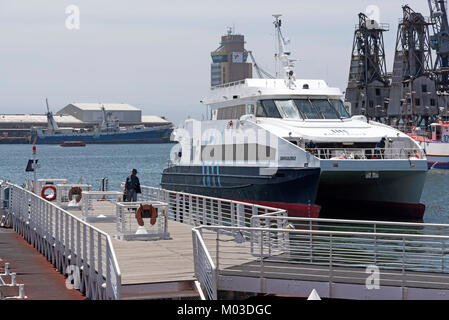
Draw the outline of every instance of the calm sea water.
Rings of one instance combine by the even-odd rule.
[[[169,154],[173,144],[144,144],[140,145],[89,145],[79,148],[63,148],[59,146],[37,145],[37,157],[41,166],[38,172],[38,178],[66,178],[69,183],[77,183],[82,177],[83,183],[93,184],[94,189],[98,189],[102,177],[109,177],[110,190],[118,190],[121,182],[128,176],[133,168],[137,168],[141,184],[158,187],[160,183],[161,173],[169,158]],[[433,169],[428,174],[422,201],[427,207],[425,222],[432,223],[449,223],[449,170],[439,170]],[[32,145],[0,145],[0,179],[8,179],[17,184],[22,184],[27,178],[31,179],[33,175],[25,172],[27,161],[32,158]]]

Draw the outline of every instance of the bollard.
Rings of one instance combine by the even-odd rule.
[[[12,273],[11,276],[11,286],[15,286],[17,285],[16,280],[16,273]]]
[[[19,299],[25,299],[26,297],[24,291],[24,284],[19,284]]]
[[[10,269],[9,268],[10,264],[9,263],[5,263],[5,275],[8,275],[6,276],[10,275]]]

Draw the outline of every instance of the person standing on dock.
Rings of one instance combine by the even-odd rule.
[[[140,182],[138,177],[137,176],[137,170],[133,169],[131,174],[126,180],[125,187],[126,201],[129,202],[136,202],[137,200],[137,193],[141,193]]]

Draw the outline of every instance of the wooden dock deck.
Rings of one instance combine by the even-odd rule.
[[[122,291],[126,298],[127,287],[140,285],[141,286],[158,285],[164,284],[185,283],[178,291],[191,291],[192,286],[187,284],[193,284],[195,279],[194,272],[192,234],[192,226],[169,220],[168,223],[168,230],[170,234],[170,240],[136,241],[126,241],[117,239],[116,234],[116,222],[110,220],[106,221],[99,219],[97,222],[89,220],[89,224],[109,234],[111,238],[122,276]],[[107,201],[93,201],[95,213],[108,214],[109,216],[115,213],[115,204]],[[80,218],[82,214],[80,210],[69,210],[70,213]],[[186,292],[187,296],[191,296],[193,292]]]

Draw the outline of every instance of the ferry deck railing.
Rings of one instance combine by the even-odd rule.
[[[121,274],[110,236],[106,233],[92,226],[52,203],[47,201],[39,196],[14,184],[6,183],[9,189],[8,215],[14,230],[21,235],[41,253],[63,274],[71,277],[74,281],[74,287],[80,290],[88,299],[120,299],[121,279]]]
[[[434,298],[441,298],[441,291],[449,291],[449,236],[443,235],[382,232],[342,231],[313,229],[296,229],[288,226],[284,229],[272,228],[246,228],[202,225],[193,229],[194,242],[209,243],[209,253],[217,276],[218,290],[226,289],[236,291],[245,289],[255,292],[281,294],[289,294],[288,290],[289,286],[276,285],[287,279],[289,281],[302,280],[313,281],[318,287],[320,283],[326,283],[329,291],[320,293],[330,298],[335,297],[331,291],[335,284],[358,284],[365,287],[368,276],[367,272],[368,268],[378,269],[380,273],[380,287],[396,287],[404,289],[401,296],[396,296],[397,299],[418,298],[430,298],[434,297],[423,295],[426,290],[435,289],[438,294]],[[253,233],[252,241],[245,241],[229,235],[240,233]],[[279,234],[283,234],[288,241],[278,242]],[[207,269],[212,262],[208,262],[199,269]],[[355,293],[347,292],[345,297],[349,298]],[[240,280],[226,281],[229,277]],[[198,255],[195,261],[203,262]],[[270,280],[270,288],[265,287]]]
[[[424,150],[417,148],[345,148],[313,148],[311,149],[306,149],[313,155],[324,160],[402,160],[421,159],[425,159],[426,157]]]

